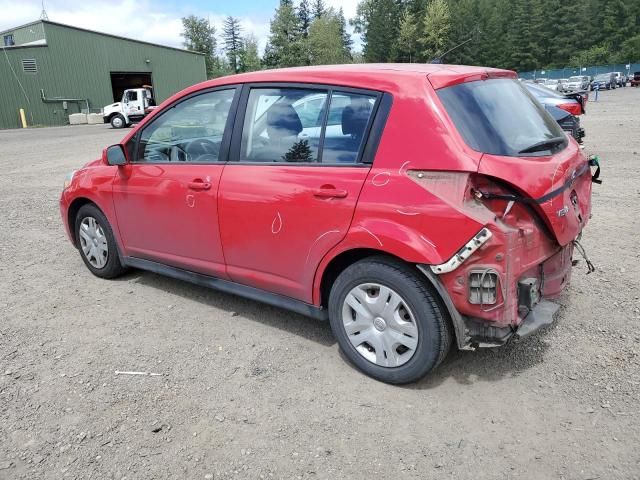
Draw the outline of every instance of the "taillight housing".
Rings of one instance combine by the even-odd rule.
[[[574,102],[576,103],[565,103],[556,105],[557,107],[566,111],[575,116],[580,116],[583,112],[582,105],[578,102]]]

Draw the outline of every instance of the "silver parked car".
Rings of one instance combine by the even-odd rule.
[[[564,91],[570,92],[588,90],[590,85],[590,80],[589,76],[583,75],[577,76],[571,76],[568,80],[564,87]]]

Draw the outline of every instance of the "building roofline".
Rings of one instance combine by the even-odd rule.
[[[24,45],[20,45],[6,46],[0,45],[0,50],[4,50],[9,51],[23,49],[41,48],[45,48],[49,46],[45,42],[44,44]],[[1,36],[2,32],[0,32]]]
[[[43,20],[37,20],[28,23],[11,28],[0,31],[0,35],[4,34],[5,33],[11,32],[15,30],[27,27],[43,22]]]
[[[100,35],[109,37],[133,42],[151,46],[173,50],[181,52],[204,56],[203,53],[185,49],[178,48],[131,38],[93,30],[53,21],[40,19],[32,22],[1,31],[0,30],[0,35],[19,29],[42,23],[43,24],[49,24],[57,26]]]

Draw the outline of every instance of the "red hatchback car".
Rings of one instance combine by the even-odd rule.
[[[92,273],[110,279],[133,267],[160,273],[329,320],[340,347],[357,367],[374,378],[394,384],[417,380],[441,363],[453,341],[461,349],[500,345],[551,323],[558,306],[550,301],[569,283],[574,245],[591,214],[591,178],[588,160],[510,71],[465,66],[388,64],[335,66],[264,71],[221,78],[190,87],[167,100],[117,144],[106,149],[101,157],[68,176],[59,204],[69,238]]]

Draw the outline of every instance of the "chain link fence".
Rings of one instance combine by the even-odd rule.
[[[531,80],[538,78],[557,79],[566,78],[577,75],[586,75],[593,77],[599,74],[613,72],[622,72],[628,75],[640,71],[640,61],[623,64],[616,64],[592,66],[585,66],[567,67],[559,69],[544,69],[525,72],[520,72],[519,76],[524,79]]]

